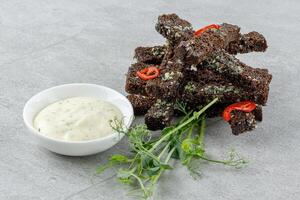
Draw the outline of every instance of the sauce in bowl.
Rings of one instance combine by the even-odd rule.
[[[123,116],[121,112],[117,107],[110,103],[106,101],[97,98],[89,97],[74,97],[62,100],[61,100],[49,105],[43,109],[38,113],[34,119],[33,124],[34,128],[38,130],[40,134],[57,139],[71,141],[80,141],[91,140],[103,137],[113,133],[114,132],[111,126],[111,120],[122,120]]]

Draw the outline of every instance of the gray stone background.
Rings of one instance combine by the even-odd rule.
[[[264,120],[255,131],[238,137],[231,135],[229,126],[220,119],[210,120],[207,130],[206,144],[208,153],[217,157],[223,157],[229,148],[233,147],[251,162],[248,167],[238,170],[212,164],[202,164],[202,179],[195,180],[189,176],[187,170],[174,161],[175,169],[165,174],[160,181],[153,199],[158,200],[184,199],[189,200],[203,199],[208,200],[279,200],[283,199],[295,200],[300,198],[300,135],[299,130],[300,92],[299,71],[300,55],[300,1],[263,1],[255,0],[249,1],[195,0],[189,1],[137,0],[133,1],[69,0],[0,0],[0,199],[18,200],[99,199],[132,199],[126,195],[128,190],[120,185],[112,177],[115,171],[108,171],[100,176],[93,176],[96,166],[104,162],[113,153],[126,151],[126,139],[110,150],[101,154],[85,157],[67,157],[54,154],[38,146],[24,126],[21,115],[24,104],[31,96],[40,91],[53,86],[66,83],[81,82],[93,83],[105,85],[124,93],[124,75],[132,61],[133,51],[136,46],[160,44],[165,41],[153,28],[159,14],[175,12],[192,23],[195,29],[211,23],[227,22],[240,25],[243,32],[254,30],[264,33],[270,47],[266,53],[254,53],[237,56],[244,61],[253,66],[268,68],[273,75],[268,106],[264,108]],[[139,117],[135,123],[143,121]]]

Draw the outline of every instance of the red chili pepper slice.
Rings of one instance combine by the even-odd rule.
[[[199,36],[204,32],[209,29],[219,29],[220,27],[221,26],[216,24],[213,24],[209,25],[197,30],[198,31],[195,31],[194,35],[197,36]]]
[[[254,110],[256,108],[256,104],[254,102],[248,101],[242,101],[244,102],[240,102],[232,104],[226,107],[223,112],[223,119],[226,121],[230,121],[231,119],[231,113],[233,110],[237,110],[246,112],[250,112]]]
[[[153,79],[157,77],[158,77],[159,73],[159,69],[156,67],[152,66],[141,70],[137,72],[137,76],[141,78],[142,79],[147,81],[148,80]]]

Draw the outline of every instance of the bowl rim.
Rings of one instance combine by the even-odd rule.
[[[95,84],[89,83],[69,83],[67,84],[63,84],[51,87],[41,91],[37,93],[28,99],[25,104],[23,108],[23,120],[26,126],[32,133],[38,137],[55,142],[59,143],[72,144],[79,144],[96,143],[101,142],[115,138],[117,136],[119,136],[119,139],[122,139],[124,135],[123,133],[119,133],[115,131],[112,133],[108,135],[103,137],[90,140],[76,141],[62,140],[54,138],[44,135],[40,134],[29,122],[29,120],[25,117],[26,113],[26,111],[29,107],[29,103],[35,98],[42,94],[51,90],[55,90],[59,88],[70,86],[80,86],[80,85],[96,87],[101,88],[103,88],[113,93],[115,93],[121,96],[128,104],[130,111],[129,116],[128,114],[129,120],[127,124],[125,124],[125,127],[129,128],[132,123],[134,118],[134,114],[132,105],[130,102],[124,95],[117,91],[109,87],[102,85]],[[120,109],[118,105],[114,105],[116,106]]]

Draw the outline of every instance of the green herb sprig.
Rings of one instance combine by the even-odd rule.
[[[138,186],[138,191],[141,191],[142,197],[146,198],[150,197],[153,193],[155,186],[161,175],[164,171],[173,169],[170,163],[171,158],[177,159],[181,161],[193,175],[200,175],[193,165],[195,160],[203,160],[209,162],[222,164],[228,166],[239,168],[247,163],[244,159],[240,158],[236,153],[231,152],[228,159],[224,160],[218,160],[210,158],[206,155],[204,146],[205,124],[205,111],[219,100],[216,98],[197,112],[187,112],[183,104],[176,105],[186,115],[178,123],[173,126],[168,127],[162,130],[160,136],[157,138],[153,138],[150,131],[147,129],[146,125],[138,125],[126,130],[120,121],[113,121],[112,124],[113,129],[120,133],[125,134],[128,138],[132,154],[131,156],[116,154],[111,157],[106,165],[101,166],[97,168],[97,172],[101,173],[108,168],[113,167],[117,165],[121,165],[117,173],[118,180],[122,183],[131,185],[135,187]]]

